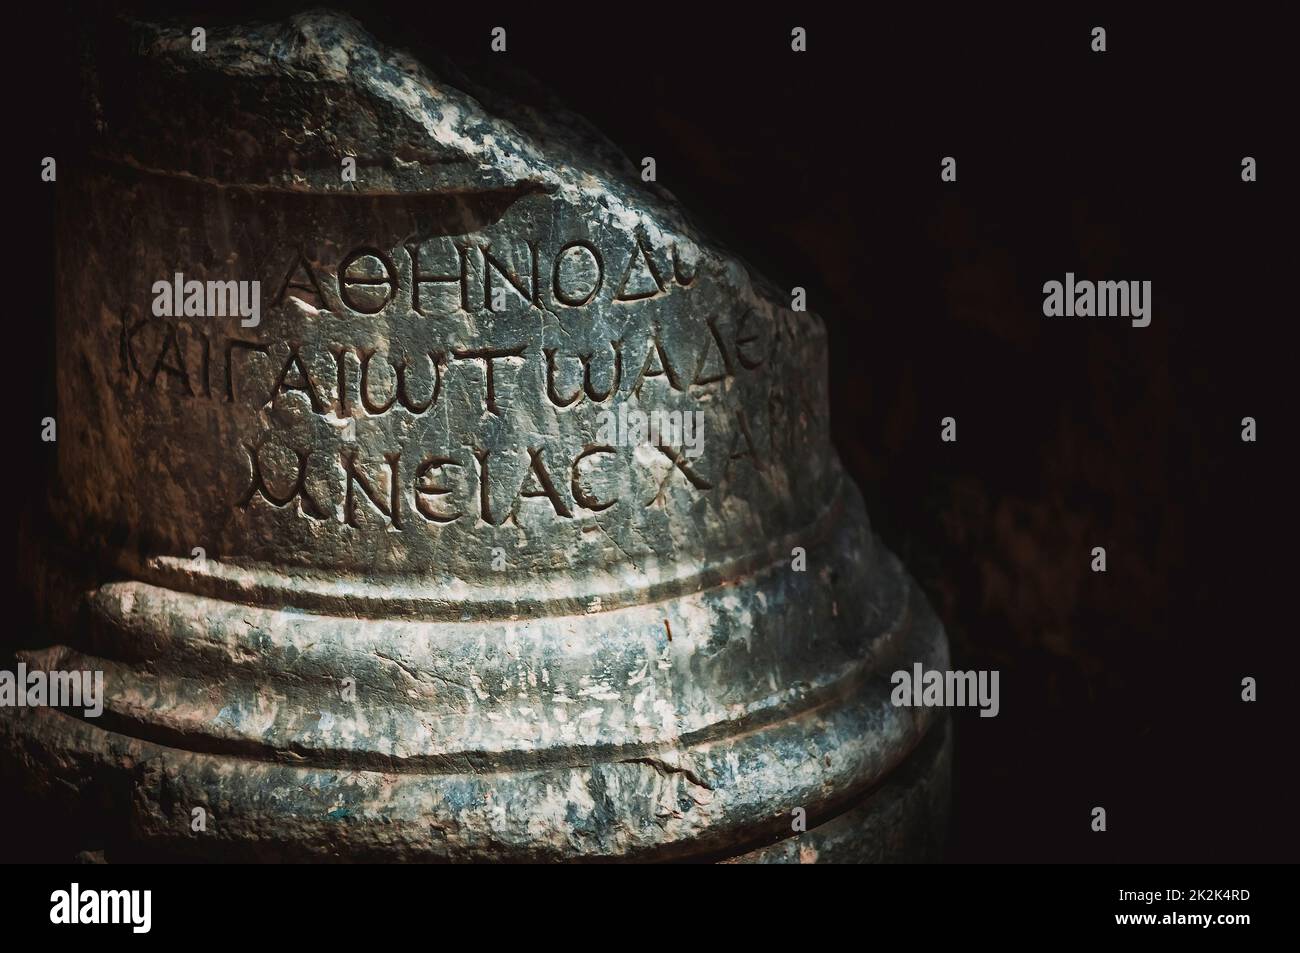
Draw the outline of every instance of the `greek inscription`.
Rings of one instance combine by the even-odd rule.
[[[297,459],[296,475],[290,491],[283,495],[277,495],[269,487],[262,470],[260,445],[244,444],[245,449],[249,456],[251,468],[251,479],[249,487],[236,504],[242,509],[248,508],[256,496],[260,496],[276,508],[285,508],[298,499],[300,512],[315,519],[326,519],[326,514],[310,495],[306,487],[307,467],[311,450],[292,450]]]
[[[546,361],[546,383],[547,397],[555,407],[569,407],[585,396],[595,403],[603,403],[617,391],[622,378],[622,341],[611,341],[612,357],[612,367],[608,387],[602,391],[593,386],[591,366],[594,354],[589,352],[578,356],[582,371],[582,385],[566,397],[559,393],[556,381],[557,371],[557,348],[544,348],[544,354]]]
[[[460,511],[444,512],[436,508],[436,499],[429,499],[448,495],[455,491],[451,487],[445,486],[438,482],[438,471],[444,468],[460,468],[461,464],[449,457],[433,456],[421,463],[416,472],[415,483],[415,507],[424,518],[432,522],[442,524],[454,522],[464,514]]]
[[[568,307],[581,307],[591,302],[600,290],[604,280],[604,266],[602,256],[594,244],[581,240],[574,240],[562,246],[556,256],[552,272],[552,291],[557,301]]]
[[[355,250],[345,258],[339,269],[339,295],[345,305],[356,313],[371,315],[381,313],[395,295],[397,287],[394,277],[395,269],[388,257],[379,249],[363,247]]]
[[[346,449],[341,452],[347,479],[344,508],[344,522],[355,528],[360,526],[356,514],[356,497],[354,493],[354,484],[359,488],[371,505],[390,521],[394,528],[402,528],[398,466],[401,453],[384,454],[384,458],[391,470],[388,477],[389,499],[386,503],[381,494],[376,492],[372,484],[357,467],[358,453],[354,450]]]
[[[665,285],[660,275],[650,252],[642,240],[638,237],[635,247],[630,253],[628,263],[614,297],[614,301],[629,302],[644,300],[655,297],[665,292]]]
[[[496,401],[495,361],[514,358],[522,358],[525,349],[523,345],[513,348],[498,348],[458,349],[453,351],[453,357],[457,360],[480,360],[484,361],[486,394],[485,399],[486,410],[493,415],[502,416]]]

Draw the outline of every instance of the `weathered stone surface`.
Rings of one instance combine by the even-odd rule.
[[[828,444],[824,328],[692,226],[669,196],[641,185],[634,167],[583,121],[551,105],[542,115],[379,47],[349,18],[316,13],[278,24],[213,31],[200,55],[182,30],[132,22],[130,44],[104,44],[91,72],[94,136],[87,164],[59,182],[59,480],[50,497],[57,532],[37,570],[48,611],[47,645],[23,654],[29,665],[105,671],[108,709],[95,721],[44,708],[0,713],[0,744],[41,798],[97,791],[112,853],[331,859],[908,859],[934,855],[946,803],[947,734],[933,712],[891,706],[888,673],[917,661],[946,668],[943,631],[901,565],[872,537],[860,499]],[[261,318],[157,315],[153,284],[184,280],[261,282]],[[689,457],[684,441],[622,440],[607,427],[633,410],[702,414],[702,453]],[[810,832],[790,838],[794,808],[807,811]],[[356,157],[356,182],[340,179],[342,157]],[[193,807],[211,816],[205,833],[190,829]],[[807,550],[807,572],[791,570],[793,548]]]

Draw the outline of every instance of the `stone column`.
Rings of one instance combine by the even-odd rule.
[[[86,160],[59,179],[58,478],[38,568],[48,619],[26,665],[105,672],[106,709],[97,719],[45,707],[0,711],[0,748],[22,760],[24,784],[47,803],[93,789],[110,851],[219,858],[522,860],[640,859],[889,860],[934,857],[947,803],[948,727],[936,710],[893,707],[889,675],[896,669],[948,667],[944,633],[916,586],[871,533],[861,499],[829,446],[824,325],[694,228],[679,207],[582,120],[556,107],[523,107],[380,46],[349,18],[317,13],[275,24],[210,31],[202,54],[181,29],[129,22],[130,42],[100,42],[88,69],[93,130]]]

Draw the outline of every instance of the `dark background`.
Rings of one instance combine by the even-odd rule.
[[[1000,670],[1001,714],[989,720],[959,709],[950,859],[956,861],[1295,861],[1295,705],[1293,402],[1295,295],[1294,169],[1295,57],[1282,26],[1257,9],[1145,21],[1093,6],[1083,14],[953,13],[927,6],[914,15],[799,4],[777,12],[710,13],[700,3],[537,7],[531,12],[418,3],[342,4],[387,44],[444,54],[485,83],[502,62],[527,70],[634,157],[655,156],[659,179],[707,229],[784,287],[801,286],[830,329],[831,420],[838,451],[865,494],[877,530],[914,573],[948,627],[955,668]],[[10,26],[8,180],[9,373],[12,512],[31,522],[54,471],[38,422],[52,412],[53,187],[38,182],[39,158],[66,148],[78,83],[74,32],[93,8],[52,2],[16,12]],[[1080,278],[1153,281],[1154,318],[1146,329],[1122,319],[1043,318],[1041,285],[1070,271]],[[218,14],[189,3],[159,8],[199,25],[287,14],[301,5],[222,3]],[[8,638],[21,644],[28,618],[15,591]],[[489,30],[507,28],[508,54],[489,53]],[[790,52],[790,27],[808,29],[808,53]],[[1107,27],[1108,52],[1090,52],[1091,27]],[[1259,679],[1259,702],[1240,701],[1244,675]],[[1241,417],[1258,419],[1258,443],[1240,441]],[[1259,182],[1240,181],[1242,156],[1257,158]],[[958,442],[940,442],[941,417],[957,418]],[[939,162],[956,156],[958,183],[940,182]],[[1108,572],[1090,572],[1092,546],[1107,548]],[[1108,832],[1090,831],[1090,810],[1106,807]]]

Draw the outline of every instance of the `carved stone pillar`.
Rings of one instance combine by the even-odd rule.
[[[236,858],[521,860],[620,859],[915,859],[934,856],[947,805],[948,738],[942,714],[890,704],[891,671],[948,666],[944,633],[915,585],[870,531],[861,500],[829,445],[824,326],[706,237],[587,123],[555,107],[522,107],[379,46],[350,19],[317,13],[278,24],[209,32],[204,54],[178,29],[131,23],[132,43],[100,43],[90,74],[94,134],[87,160],[59,177],[58,470],[38,575],[48,622],[23,658],[30,667],[104,671],[107,702],[98,719],[44,707],[0,711],[0,748],[20,760],[29,792],[102,815],[108,852]]]

